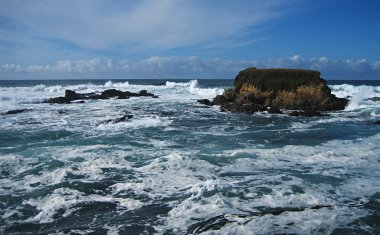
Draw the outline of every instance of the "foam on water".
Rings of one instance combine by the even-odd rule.
[[[79,209],[74,207],[84,203],[100,202],[107,203],[115,203],[124,209],[131,210],[136,209],[142,206],[142,204],[140,201],[131,199],[119,198],[109,196],[91,195],[87,196],[80,192],[79,191],[66,188],[61,188],[54,190],[52,194],[43,198],[26,200],[22,203],[25,205],[30,205],[36,207],[40,212],[36,215],[32,217],[24,222],[30,222],[49,223],[53,222],[55,216],[60,210],[65,212],[59,216],[63,217],[67,217],[77,210]]]
[[[342,98],[352,97],[354,95],[358,93],[366,93],[366,94],[369,98],[372,97],[380,96],[380,86],[372,86],[362,85],[358,86],[347,84],[342,84],[340,85],[332,85],[328,86],[331,88],[332,93],[336,95],[337,97]]]
[[[299,212],[285,213],[276,217],[270,216],[250,217],[247,223],[239,223],[238,221],[222,228],[218,233],[228,233],[238,231],[243,234],[262,233],[271,233],[277,230],[273,224],[278,224],[278,233],[288,224],[297,224],[286,232],[308,234],[321,229],[322,233],[330,232],[340,223],[348,219],[352,220],[366,214],[361,208],[361,202],[356,202],[355,198],[364,198],[377,192],[380,186],[379,181],[370,178],[364,179],[360,177],[348,177],[347,174],[353,174],[372,172],[378,172],[379,149],[375,143],[380,140],[380,135],[363,140],[351,141],[332,141],[317,147],[299,146],[288,146],[278,149],[250,149],[245,152],[255,158],[238,158],[234,164],[223,167],[221,172],[230,172],[231,177],[221,177],[217,180],[212,180],[212,175],[201,183],[194,184],[188,191],[194,193],[173,208],[169,213],[164,227],[158,229],[166,229],[171,226],[174,232],[183,232],[183,228],[196,221],[196,218],[211,218],[218,215],[229,214],[238,214],[245,215],[254,208],[266,207],[271,208],[282,207],[311,208],[317,205],[328,205],[332,208],[317,210],[309,209]],[[336,178],[337,184],[334,188],[326,181],[316,178],[309,178],[314,174],[320,177],[327,177]],[[228,151],[219,155],[220,157],[229,156],[236,157],[238,153]],[[270,190],[263,195],[259,189],[265,185],[270,185]],[[229,189],[230,193],[237,196],[227,197],[223,196],[222,189]],[[348,202],[357,203],[355,209],[346,207]],[[293,190],[296,185],[301,192],[294,194]],[[341,195],[337,198],[332,199],[336,194]],[[239,174],[236,169],[246,174]],[[244,195],[243,199],[237,195]],[[343,184],[338,182],[348,181]],[[280,182],[275,184],[269,182]]]
[[[10,233],[14,227],[19,233],[34,232],[29,229],[38,224],[51,230],[40,230],[41,233],[63,233],[67,219],[90,219],[85,226],[77,227],[73,223],[71,233],[123,233],[133,225],[136,233],[163,233],[186,234],[198,224],[219,216],[229,222],[215,230],[204,231],[204,234],[268,234],[275,233],[328,234],[338,227],[342,227],[372,212],[362,206],[380,189],[379,146],[380,134],[372,122],[380,116],[379,104],[365,99],[372,96],[380,96],[377,87],[357,87],[349,85],[332,86],[333,92],[341,97],[349,95],[353,97],[349,106],[345,111],[333,112],[327,117],[309,118],[270,114],[266,112],[253,115],[222,113],[218,112],[218,107],[208,108],[195,104],[196,99],[213,97],[223,91],[220,87],[202,87],[196,79],[188,82],[167,82],[162,85],[140,85],[129,82],[108,82],[98,85],[88,84],[0,88],[2,98],[1,113],[13,109],[28,108],[26,112],[15,115],[1,115],[0,128],[2,132],[0,146],[0,196],[2,200],[0,214],[0,233]],[[83,92],[101,91],[110,88],[135,92],[144,89],[158,95],[158,100],[147,97],[136,97],[125,100],[95,100],[80,104],[51,105],[30,102],[63,95],[65,89]],[[105,120],[118,118],[126,114],[133,114],[133,118],[125,122],[104,124]],[[266,209],[283,208],[285,212],[277,214],[264,213]],[[334,125],[343,127],[344,135],[336,135],[337,130]],[[102,210],[96,211],[98,205],[106,205]],[[86,214],[82,212],[83,208],[91,212]],[[303,210],[292,211],[292,207]]]
[[[368,99],[371,98],[376,97],[380,97],[380,87],[378,86],[365,86],[367,85],[356,86],[347,84],[343,84],[341,85],[334,85],[330,86],[331,89],[333,94],[340,98],[345,98],[349,97],[350,99],[349,103],[345,110],[349,111],[366,108],[371,108],[376,107],[376,102],[369,101]]]

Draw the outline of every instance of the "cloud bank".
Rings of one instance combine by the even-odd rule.
[[[239,71],[245,68],[254,66],[260,68],[298,68],[318,70],[322,72],[322,76],[328,79],[380,79],[380,61],[369,61],[362,59],[329,60],[327,57],[313,58],[304,58],[299,55],[295,55],[291,57],[275,59],[269,59],[265,61],[233,61],[217,59],[203,60],[197,56],[181,57],[160,57],[156,56],[136,61],[128,60],[115,60],[107,58],[95,58],[87,60],[61,60],[53,64],[41,65],[32,65],[24,67],[16,64],[5,64],[0,66],[0,75],[3,79],[10,74],[87,74],[91,75],[96,74],[104,74],[139,75],[145,75],[148,77],[152,75],[180,75],[187,74],[193,76],[200,76],[207,75],[206,78],[232,78]]]

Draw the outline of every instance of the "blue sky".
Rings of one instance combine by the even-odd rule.
[[[380,1],[376,0],[243,0],[143,0],[115,1],[83,0],[79,1],[37,0],[0,0],[0,79],[59,78],[216,78],[233,78],[238,71],[246,67],[254,66],[262,68],[277,67],[303,68],[320,70],[326,79],[380,79]]]

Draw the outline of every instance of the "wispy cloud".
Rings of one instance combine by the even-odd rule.
[[[57,44],[56,40],[78,46],[83,49],[96,50],[122,50],[126,53],[130,51],[159,51],[176,48],[191,47],[205,47],[214,45],[225,46],[254,41],[256,37],[252,33],[252,28],[284,14],[289,6],[300,0],[285,1],[279,0],[265,0],[206,1],[198,0],[191,1],[155,0],[108,1],[95,0],[67,1],[33,0],[27,1],[9,0],[2,0],[0,10],[0,19],[3,23],[0,26],[1,33],[0,40],[6,42],[19,43],[24,46],[35,42]]]
[[[42,74],[46,73],[61,74],[82,74],[117,73],[126,75],[137,74],[157,74],[171,74],[175,75],[188,74],[197,75],[208,74],[215,75],[212,77],[231,78],[239,71],[245,68],[253,66],[260,68],[296,68],[313,69],[321,71],[324,77],[330,79],[342,78],[353,79],[372,78],[372,79],[380,77],[380,61],[368,61],[364,59],[360,59],[354,60],[350,59],[340,60],[330,60],[326,57],[314,58],[304,58],[299,55],[295,55],[287,58],[269,59],[264,61],[234,61],[217,59],[203,60],[197,56],[183,57],[152,57],[136,61],[132,60],[114,60],[107,58],[95,58],[88,60],[62,60],[52,64],[23,66],[15,64],[5,64],[0,66],[0,75],[13,74]]]

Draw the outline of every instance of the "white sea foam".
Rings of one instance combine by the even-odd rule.
[[[90,195],[86,195],[76,190],[65,188],[60,188],[53,191],[53,193],[43,198],[34,199],[30,199],[23,201],[23,205],[30,205],[35,207],[40,212],[33,217],[28,219],[27,222],[50,223],[54,221],[54,217],[58,212],[58,211],[63,209],[64,213],[60,217],[66,217],[70,215],[77,210],[76,205],[83,203],[99,202],[112,203],[116,204],[121,207],[128,210],[133,210],[141,207],[143,203],[137,200],[125,198],[119,198],[110,196]]]
[[[181,230],[201,218],[211,218],[215,216],[226,214],[245,214],[245,212],[262,206],[271,208],[284,207],[307,208],[303,211],[297,212],[290,212],[275,216],[270,215],[255,217],[246,217],[244,223],[238,223],[238,217],[233,217],[232,222],[223,227],[218,233],[231,233],[238,232],[243,234],[260,233],[269,233],[278,230],[279,233],[289,222],[297,224],[291,227],[289,232],[301,232],[307,234],[322,227],[327,231],[332,231],[336,225],[345,221],[363,216],[367,213],[359,207],[354,210],[346,206],[347,202],[357,197],[362,199],[364,195],[373,195],[379,188],[380,184],[369,177],[365,179],[353,177],[347,178],[347,174],[352,171],[366,173],[369,168],[371,172],[379,172],[379,149],[376,144],[380,139],[380,134],[366,139],[362,139],[351,141],[334,140],[319,146],[286,146],[282,148],[272,149],[254,148],[254,149],[226,151],[219,156],[236,156],[244,152],[249,157],[236,159],[234,163],[222,167],[219,171],[229,173],[247,172],[246,176],[220,178],[216,180],[209,178],[201,182],[195,182],[187,189],[191,196],[175,205],[165,218],[165,226],[157,226],[157,231],[165,231],[168,227],[180,233],[185,231]],[[342,186],[331,187],[330,183],[318,182],[319,177],[332,177],[345,182]],[[244,199],[237,197],[223,197],[219,192],[230,187],[229,193],[242,193],[249,199]],[[257,187],[270,185],[270,192],[263,195],[258,194]],[[298,185],[305,192],[297,194],[293,193],[292,185]],[[331,207],[317,210],[307,209],[317,205],[330,205]],[[341,196],[333,199],[328,195],[331,190],[335,191]],[[308,175],[318,175],[315,182],[309,182]],[[279,172],[274,171],[262,177],[266,170],[283,169]],[[304,167],[308,167],[308,173],[302,173]],[[293,171],[301,173],[287,173],[287,169]],[[281,184],[271,184],[271,182],[281,182]],[[275,222],[280,227],[272,227]],[[182,165],[185,170],[187,165]],[[208,193],[211,196],[205,197]],[[282,177],[286,177],[285,182]],[[240,189],[237,185],[241,185]]]
[[[121,82],[115,83],[111,81],[107,81],[104,85],[105,88],[126,88],[130,87],[130,85],[128,81],[126,82]]]
[[[223,122],[220,117],[232,119],[229,124],[200,128],[196,125],[192,133],[203,139],[202,134],[231,136],[231,141],[235,141],[235,134],[255,133],[248,124],[243,127],[236,124],[241,121],[239,115],[221,114],[212,109],[189,108],[188,104],[194,104],[197,98],[211,98],[222,91],[217,88],[202,88],[196,80],[185,83],[168,82],[161,86],[148,86],[148,91],[159,95],[160,99],[132,98],[128,100],[103,100],[91,101],[85,104],[54,105],[44,104],[23,104],[27,101],[63,95],[65,89],[89,92],[112,88],[134,91],[144,89],[142,85],[108,82],[103,85],[86,84],[71,86],[37,86],[33,88],[0,88],[4,100],[1,111],[26,107],[29,111],[16,115],[3,115],[0,127],[18,131],[32,137],[26,149],[19,154],[7,154],[0,156],[0,171],[11,175],[0,179],[0,194],[18,196],[59,184],[96,183],[114,176],[113,171],[129,171],[131,178],[117,181],[101,193],[85,193],[73,189],[61,188],[39,198],[26,199],[23,205],[0,212],[3,219],[7,220],[16,214],[21,214],[21,208],[27,204],[37,208],[38,212],[22,222],[51,223],[59,213],[69,216],[78,209],[77,205],[94,202],[102,202],[116,204],[118,214],[162,201],[171,209],[167,215],[160,215],[155,227],[158,233],[164,233],[169,230],[175,233],[186,233],[189,225],[220,215],[226,215],[230,220],[237,221],[226,225],[214,233],[241,234],[283,232],[288,223],[294,223],[287,232],[306,234],[321,228],[328,232],[337,226],[343,225],[365,214],[359,206],[348,207],[346,202],[362,204],[380,188],[378,179],[380,150],[378,146],[380,135],[353,140],[333,140],[316,146],[292,145],[269,149],[264,145],[255,145],[247,142],[237,146],[245,146],[215,153],[215,146],[184,142],[181,136],[164,136],[170,131],[192,129],[185,124],[182,118],[193,118],[201,122],[211,118]],[[376,118],[380,115],[375,102],[367,101],[365,97],[358,97],[357,102],[361,106],[318,119],[291,118],[290,131],[309,131],[328,123],[353,122]],[[236,216],[264,207],[302,207],[306,210],[298,212],[287,212],[277,216],[270,215],[241,217]],[[102,121],[122,116],[126,112],[131,113],[135,116],[129,121],[113,124],[98,124]],[[107,138],[122,132],[128,137],[132,133],[132,138],[120,144],[107,144]],[[52,135],[35,142],[34,135],[29,135],[34,130],[38,133],[45,128]],[[82,137],[105,144],[81,146]],[[176,115],[164,117],[158,113],[169,108]],[[331,205],[318,210],[306,209],[316,205]],[[108,225],[109,233],[117,231],[118,227]],[[355,86],[343,88],[354,95]],[[252,118],[273,118],[268,114],[263,114]],[[72,145],[72,138],[78,138],[78,145]],[[133,198],[129,195],[137,195],[145,200]],[[293,187],[299,187],[301,192],[294,192]],[[371,95],[379,96],[376,88]],[[337,183],[325,182],[324,177]],[[57,138],[56,145],[48,145]],[[362,198],[359,203],[353,198]],[[42,122],[37,124],[33,120]]]
[[[339,85],[330,85],[331,90],[333,94],[340,98],[352,97],[354,95],[358,93],[364,93],[368,95],[368,97],[371,97],[380,96],[380,86],[372,86],[362,85],[358,86],[346,84],[343,84]]]
[[[107,130],[111,129],[115,131],[123,131],[133,129],[137,129],[155,127],[165,127],[170,125],[172,121],[168,118],[164,117],[160,117],[156,115],[152,115],[154,116],[140,117],[133,117],[130,121],[117,123],[114,124],[110,123],[106,124],[102,124],[98,126],[97,127],[98,130]]]
[[[58,212],[64,217],[69,216],[78,209],[77,205],[84,203],[101,202],[116,204],[121,210],[134,210],[157,200],[179,196],[178,200],[167,202],[172,208],[166,216],[160,217],[161,222],[155,227],[159,233],[170,230],[176,233],[185,233],[188,226],[202,220],[225,214],[233,222],[224,226],[218,233],[238,232],[244,234],[277,231],[273,224],[279,224],[279,232],[290,223],[297,224],[290,227],[289,232],[297,232],[308,233],[322,227],[330,232],[335,226],[365,215],[364,211],[347,207],[346,202],[360,196],[366,202],[365,195],[372,195],[380,187],[379,182],[369,176],[365,178],[346,177],[353,172],[360,173],[379,172],[378,162],[380,154],[377,144],[380,139],[380,134],[369,138],[348,141],[336,140],[317,146],[295,146],[291,145],[280,148],[266,149],[261,147],[223,151],[214,158],[234,157],[233,161],[228,165],[218,166],[195,157],[197,151],[172,153],[154,159],[139,167],[133,167],[133,163],[126,161],[123,156],[129,155],[126,149],[117,149],[108,154],[113,146],[101,145],[78,147],[63,147],[42,151],[74,167],[48,171],[36,178],[26,176],[21,183],[33,183],[39,181],[44,184],[63,182],[68,173],[85,176],[81,181],[97,182],[105,176],[102,168],[116,167],[135,170],[138,178],[116,183],[109,188],[112,193],[104,195],[86,194],[73,189],[61,188],[44,197],[25,200],[22,204],[36,207],[38,213],[25,221],[47,223],[53,222]],[[286,212],[280,215],[249,216],[242,218],[235,215],[244,215],[262,206],[271,208],[283,207],[307,208],[302,212]],[[333,177],[346,183],[334,187],[324,182],[314,183],[302,178],[303,175],[319,175],[318,177]],[[126,197],[128,191],[151,199],[146,202]],[[329,205],[333,207],[315,210],[306,209],[318,205]],[[16,156],[10,156],[3,162],[20,162]],[[300,187],[304,192],[296,194],[291,190],[294,185]],[[5,211],[1,217],[6,218],[19,211]],[[334,189],[340,196],[333,199],[328,192]],[[269,191],[263,194],[259,189],[267,186]],[[77,156],[87,160],[75,162]],[[310,170],[306,173],[301,170],[305,167]],[[301,173],[292,173],[288,170],[298,171]],[[227,173],[231,173],[231,176],[222,176]],[[245,157],[240,159],[242,153]]]
[[[378,107],[377,103],[372,102],[367,100],[370,98],[375,97],[380,97],[380,87],[378,86],[365,86],[367,85],[356,86],[347,84],[344,84],[340,85],[333,85],[329,87],[331,88],[333,95],[334,93],[337,97],[344,98],[349,97],[350,99],[349,103],[345,110],[348,111],[352,111],[354,110],[361,109],[369,107]]]
[[[180,83],[167,81],[166,83],[166,87],[173,88],[179,88],[183,90],[185,88],[190,94],[199,96],[197,97],[200,98],[212,98],[223,93],[223,89],[217,88],[203,88],[199,87],[199,84],[197,80],[191,80],[191,81],[184,83]]]
[[[140,179],[136,182],[119,183],[112,186],[114,193],[131,190],[141,195],[146,195],[153,199],[161,198],[171,196],[179,191],[186,190],[192,188],[192,185],[203,182],[202,178],[209,178],[213,168],[211,164],[201,160],[193,160],[189,157],[176,153],[155,159],[147,165],[141,167],[136,169],[139,172],[145,175],[146,177]]]

